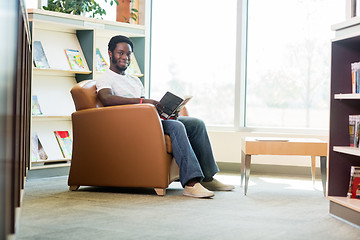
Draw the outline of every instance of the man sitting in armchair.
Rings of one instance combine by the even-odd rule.
[[[180,117],[174,119],[162,120],[164,132],[170,136],[172,144],[174,158],[180,169],[180,181],[184,189],[184,195],[199,198],[207,198],[215,196],[213,191],[230,191],[234,189],[234,186],[221,183],[213,177],[219,170],[214,158],[205,125],[203,121],[193,117]],[[130,57],[133,50],[133,42],[127,37],[119,35],[110,39],[108,46],[108,52],[110,59],[110,67],[96,82],[98,97],[104,106],[108,106],[145,103],[153,104],[160,112],[162,108],[162,104],[155,100],[144,98],[145,93],[144,88],[141,82],[137,77],[130,75],[125,72],[130,63]]]

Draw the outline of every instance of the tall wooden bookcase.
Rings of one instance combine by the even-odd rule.
[[[350,199],[346,198],[349,186],[350,174],[351,166],[360,166],[360,148],[350,147],[349,120],[349,115],[360,115],[360,94],[352,94],[351,63],[360,61],[360,18],[353,18],[345,22],[331,26],[335,33],[335,37],[332,41],[331,74],[331,91],[330,114],[329,156],[328,175],[328,197],[330,201],[330,213],[349,222],[360,225],[360,199]]]
[[[40,69],[33,66],[32,71],[32,75],[31,94],[37,96],[43,115],[33,115],[31,121],[31,134],[37,134],[45,151],[48,156],[47,160],[34,160],[30,157],[29,169],[40,168],[66,166],[70,165],[71,158],[64,158],[59,147],[53,131],[69,131],[71,139],[72,137],[71,114],[75,110],[70,91],[75,84],[83,80],[95,79],[102,73],[96,71],[96,48],[98,48],[109,65],[109,60],[107,50],[107,45],[111,37],[117,35],[124,35],[130,37],[134,43],[134,54],[141,70],[144,75],[141,79],[144,83],[146,76],[146,71],[145,66],[148,60],[146,44],[147,40],[145,30],[145,26],[103,20],[36,9],[28,9],[29,18],[32,35],[32,43],[35,41],[40,41],[42,45],[50,67],[49,69]],[[65,53],[65,49],[72,49],[79,50],[82,58],[85,63],[85,71],[73,71],[70,67]]]
[[[25,184],[25,177],[27,173],[27,160],[29,156],[29,141],[28,137],[29,133],[30,109],[30,90],[29,86],[31,79],[31,36],[25,6],[25,1],[21,0],[13,1],[1,1],[0,30],[1,40],[0,71],[0,239],[16,239],[16,231],[18,230],[23,191]]]

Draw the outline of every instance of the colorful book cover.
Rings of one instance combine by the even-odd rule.
[[[47,160],[48,158],[48,156],[45,151],[43,147],[37,134],[37,133],[34,132],[32,135],[32,141],[31,145],[32,155],[32,160],[33,162],[41,160]]]
[[[355,190],[355,198],[360,199],[360,182],[359,181]],[[360,177],[359,179],[360,181]]]
[[[109,68],[109,67],[102,55],[99,48],[96,48],[96,71],[104,71]]]
[[[40,41],[34,41],[33,46],[33,58],[34,64],[36,68],[45,69],[51,68],[49,67],[48,61],[45,54],[44,50]]]
[[[350,177],[349,188],[347,196],[349,198],[360,198],[360,166],[351,166]]]
[[[72,141],[71,139],[68,131],[54,131],[54,133],[60,148],[64,158],[71,158],[72,152]]]
[[[350,145],[352,147],[359,147],[360,131],[360,115],[349,115],[349,127]]]
[[[79,50],[67,49],[65,49],[65,52],[71,69],[74,70],[78,70],[82,71],[85,70],[85,66],[80,54]]]
[[[360,199],[360,177],[355,177],[353,181],[352,194],[351,198],[355,198]]]
[[[44,113],[42,113],[40,105],[38,99],[37,95],[33,95],[32,98],[32,115],[41,115]]]
[[[138,77],[142,77],[143,75],[140,69],[136,59],[134,53],[132,53],[130,59],[130,63],[126,71],[128,74],[133,75]]]

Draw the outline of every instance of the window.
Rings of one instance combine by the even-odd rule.
[[[341,0],[271,0],[249,0],[248,7],[248,41],[247,64],[246,117],[246,127],[270,127],[291,128],[328,129],[329,108],[330,58],[331,51],[330,39],[334,36],[329,26],[345,20],[345,2]]]
[[[150,91],[152,99],[160,99],[166,91],[170,91],[180,96],[193,95],[192,99],[188,104],[188,109],[191,115],[204,120],[207,125],[234,126],[235,79],[236,33],[236,22],[237,0],[220,1],[210,0],[153,0],[152,12],[151,55],[151,84]]]
[[[153,0],[152,12],[151,83],[150,92],[152,98],[159,99],[168,90],[181,96],[189,94],[194,96],[188,106],[191,115],[204,119],[207,125],[235,127],[240,125],[251,128],[328,129],[330,66],[330,40],[333,36],[331,25],[345,20],[345,3],[341,0],[245,0],[241,1],[231,0],[224,1],[204,0],[191,1],[187,0]],[[247,25],[241,26],[236,16],[246,16],[237,3],[247,7]],[[236,41],[237,31],[247,32],[242,39]],[[247,39],[247,51],[239,50]],[[247,58],[239,57],[242,53]]]

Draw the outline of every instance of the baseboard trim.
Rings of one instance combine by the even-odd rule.
[[[29,170],[27,175],[27,179],[33,179],[44,178],[55,177],[64,176],[68,176],[69,174],[70,167],[67,166],[67,167],[46,168],[42,169],[33,169]]]
[[[274,165],[257,164],[251,164],[251,174],[272,174],[300,176],[306,176],[311,177],[311,167],[299,166]],[[28,171],[27,179],[41,178],[63,176],[68,176],[70,167],[58,167],[60,168],[35,169]],[[240,174],[241,167],[240,163],[235,163],[217,162],[218,165],[221,172]],[[321,177],[320,168],[316,168],[316,177],[319,178]]]
[[[251,173],[256,174],[275,174],[286,175],[303,176],[307,176],[311,177],[311,167],[301,166],[276,165],[255,164],[251,164]],[[241,167],[240,163],[235,163],[219,162],[217,163],[221,172],[225,172],[234,173],[240,174],[241,168]],[[320,168],[316,168],[316,177],[320,179],[321,175]]]

